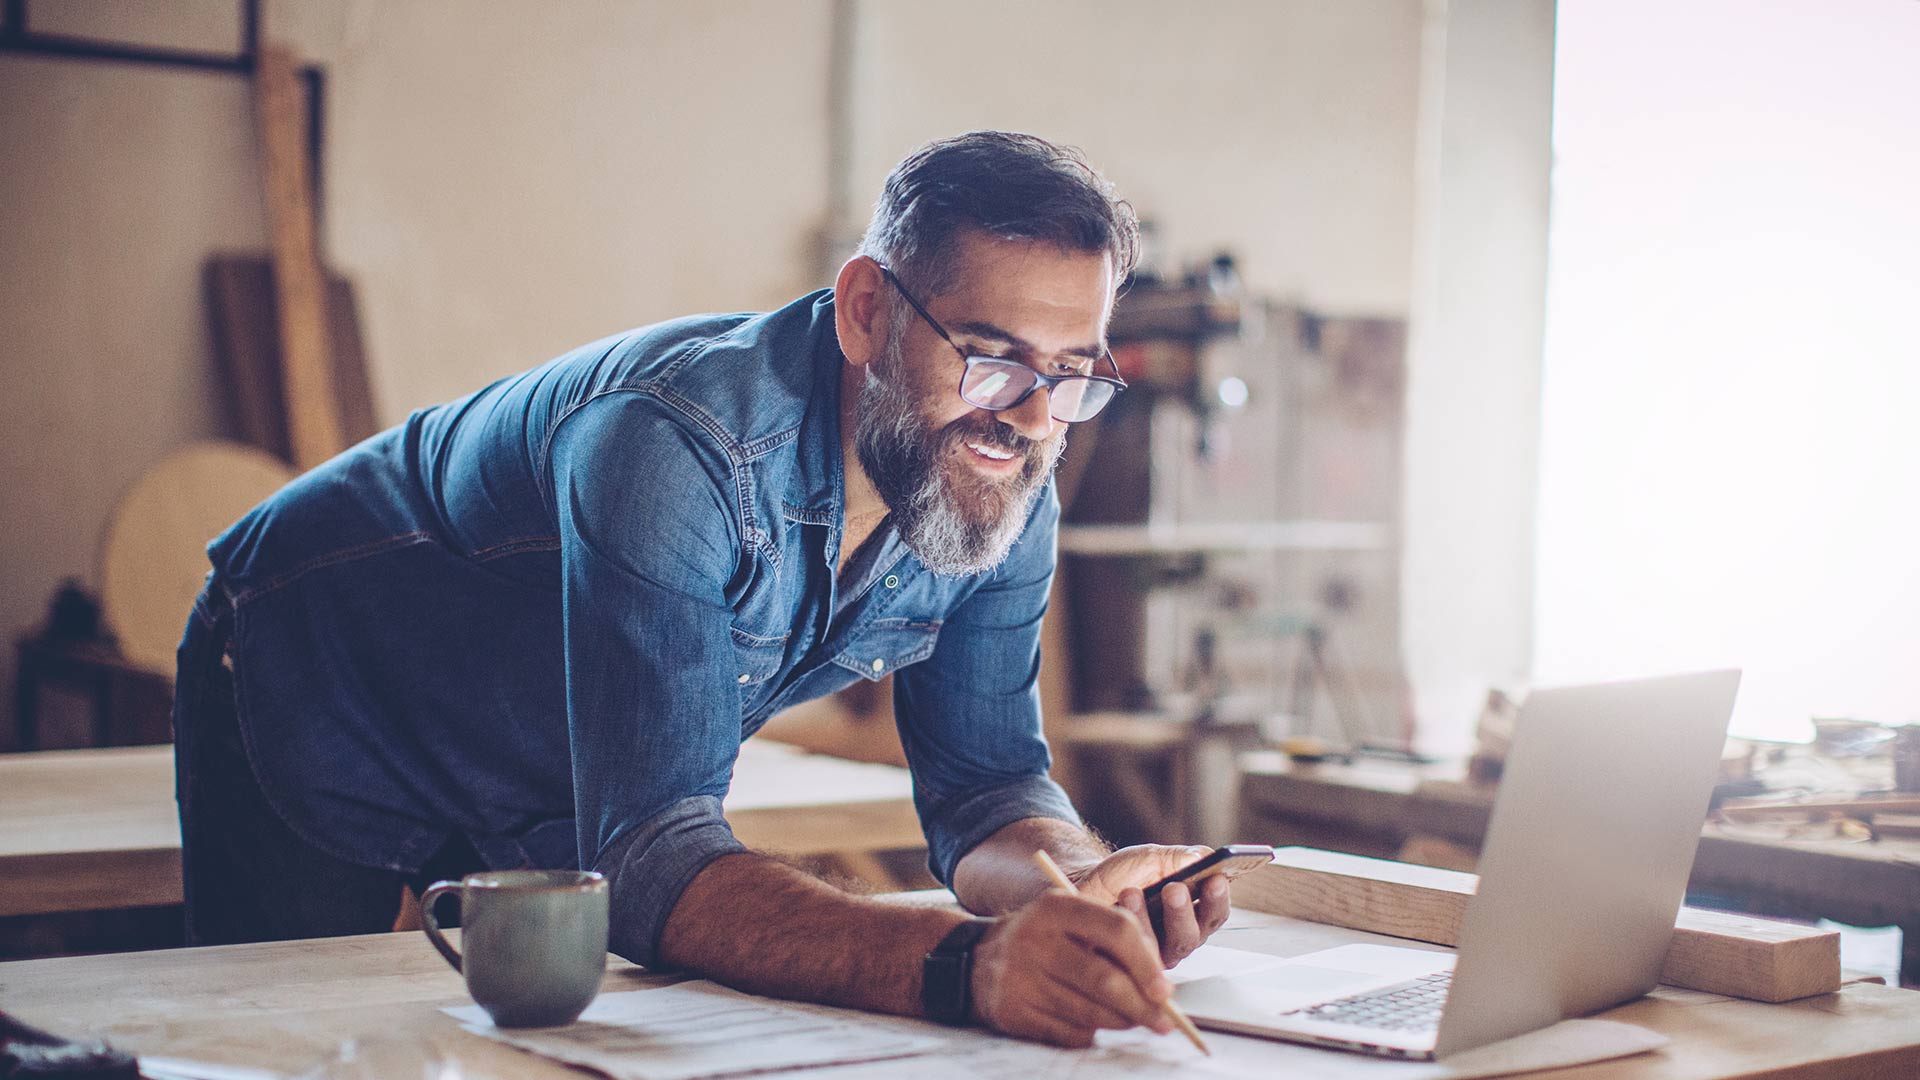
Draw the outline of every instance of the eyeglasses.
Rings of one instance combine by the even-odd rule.
[[[963,359],[964,367],[959,388],[961,398],[974,407],[999,412],[1018,406],[1042,386],[1047,390],[1051,418],[1068,423],[1084,422],[1099,413],[1118,392],[1127,388],[1110,351],[1103,351],[1103,358],[1113,370],[1113,377],[1089,374],[1046,375],[1021,362],[1002,358],[971,355],[961,349],[888,267],[880,264],[880,270],[918,314]]]

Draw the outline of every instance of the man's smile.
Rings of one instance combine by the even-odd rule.
[[[1012,473],[1021,467],[1026,455],[993,445],[983,440],[969,438],[962,443],[972,463],[982,471],[998,474]]]

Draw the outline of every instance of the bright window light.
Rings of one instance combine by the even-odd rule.
[[[1746,669],[1734,732],[1755,737],[1806,739],[1812,716],[1920,722],[1920,2],[1906,0],[1560,0],[1558,21],[1553,190],[1536,594],[1535,680],[1543,684],[1727,665]]]

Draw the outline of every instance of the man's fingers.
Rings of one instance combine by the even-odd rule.
[[[1005,1033],[1071,1048],[1082,1048],[1091,1045],[1095,1029],[1081,1023],[1066,1015],[1051,1002],[1043,998],[1035,998],[1018,1004],[996,1019],[992,1026]]]
[[[1053,1011],[1062,1018],[1091,1028],[1121,1030],[1143,1025],[1152,1026],[1152,1017],[1141,1018],[1130,1015],[1099,997],[1095,996],[1069,978],[1064,978],[1057,974],[1049,974],[1047,990],[1058,1007]],[[1118,976],[1124,982],[1125,976]]]
[[[1161,1006],[1106,947],[1081,940],[1074,934],[1063,934],[1059,949],[1048,949],[1040,961],[1049,981],[1063,989],[1044,985],[1043,994],[1057,1001],[1049,1010],[1067,1019],[1084,1020],[1093,1026],[1131,1027],[1160,1025]],[[1084,1000],[1107,1012],[1114,1021],[1101,1025],[1090,1011],[1073,1011],[1070,1005]],[[1118,942],[1130,942],[1124,933]],[[1154,976],[1164,978],[1156,966]]]
[[[1061,1047],[1076,1049],[1085,1049],[1093,1044],[1095,1029],[1077,1024],[1069,1020],[1043,1013],[1035,1013],[1031,1029],[1014,1033],[1030,1036]]]
[[[1171,883],[1163,888],[1161,895],[1162,917],[1161,921],[1162,931],[1159,946],[1163,962],[1170,965],[1179,961],[1199,946],[1204,937],[1188,887],[1183,883]]]
[[[1140,994],[1154,1004],[1171,997],[1171,984],[1161,969],[1157,945],[1144,925],[1120,909],[1090,904],[1091,909],[1077,913],[1078,917],[1066,927],[1069,936],[1106,956],[1131,979]]]
[[[1061,892],[1048,893],[1009,918],[1007,924],[984,940],[976,959],[976,1005],[982,1018],[999,1030],[1061,1046],[1090,1046],[1094,1031],[1144,1026],[1162,1034],[1172,1029],[1163,1004],[1172,996],[1172,984],[1161,968],[1160,951],[1143,922],[1144,906],[1136,889],[1122,908]],[[1186,904],[1187,934],[1198,941],[1192,904]]]
[[[1162,1006],[1153,999],[1123,970],[1103,955],[1089,955],[1075,968],[1058,972],[1057,976],[1062,983],[1072,987],[1077,996],[1112,1012],[1119,1022],[1116,1026],[1123,1028],[1145,1026],[1160,1030],[1165,1024]]]
[[[1129,887],[1120,892],[1115,902],[1116,906],[1126,911],[1151,932],[1151,926],[1143,891],[1137,888]]]
[[[1209,936],[1225,923],[1231,912],[1231,888],[1227,879],[1221,877],[1208,880],[1203,886],[1196,910],[1203,936]]]

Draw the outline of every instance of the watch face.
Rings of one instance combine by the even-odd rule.
[[[926,962],[923,1001],[929,1018],[942,1023],[961,1024],[966,1021],[969,1005],[970,955],[963,954],[947,956],[929,955]]]

